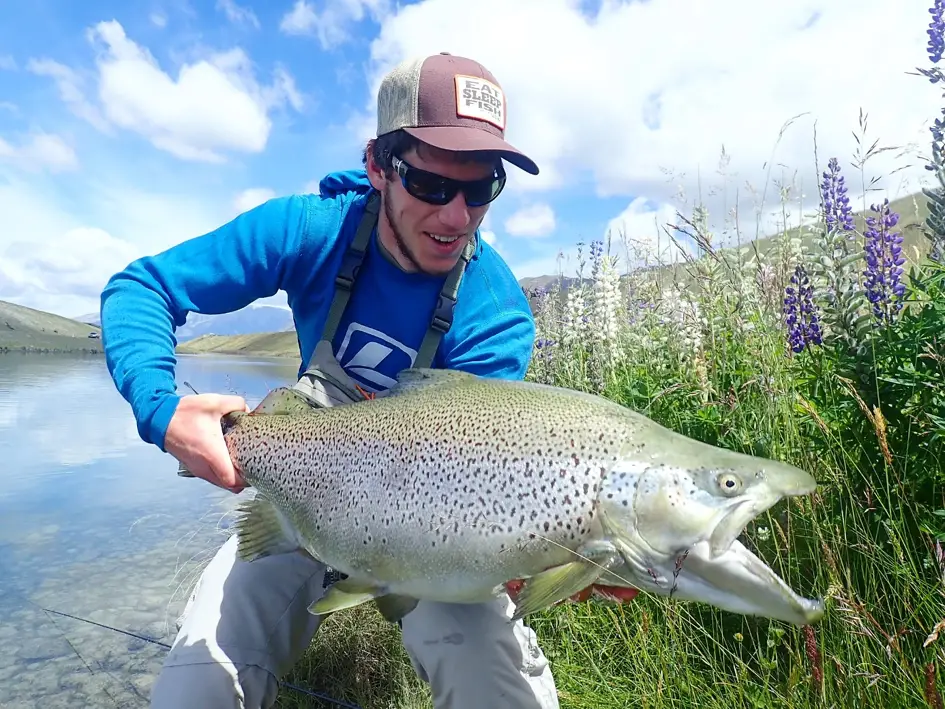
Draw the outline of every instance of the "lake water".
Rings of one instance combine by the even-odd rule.
[[[239,498],[200,480],[177,477],[175,459],[139,439],[128,405],[115,390],[101,356],[29,355],[0,353],[0,707],[21,709],[88,706],[103,707],[147,707],[151,685],[167,650],[149,642],[50,612],[55,610],[170,644],[176,632],[176,622],[198,573],[226,537],[227,515]],[[199,392],[239,393],[253,406],[273,387],[295,381],[296,361],[225,356],[182,356],[176,373],[181,391],[187,381]]]

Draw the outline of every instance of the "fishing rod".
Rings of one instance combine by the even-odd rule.
[[[54,614],[82,622],[125,635],[162,647],[169,650],[171,646],[156,639],[77,616],[52,609],[41,608],[44,612]],[[305,695],[328,702],[347,709],[362,709],[357,705],[348,703],[325,694],[306,689],[287,682],[278,681],[280,685]]]

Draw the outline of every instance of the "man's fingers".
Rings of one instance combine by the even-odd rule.
[[[221,416],[236,411],[248,412],[250,410],[244,398],[239,396],[231,395],[220,395],[214,403],[214,408],[220,412]]]

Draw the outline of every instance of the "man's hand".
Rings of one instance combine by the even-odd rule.
[[[251,411],[243,397],[212,394],[183,395],[168,426],[165,437],[165,449],[187,468],[195,476],[234,493],[242,491],[246,486],[234,467],[224,440],[221,428],[221,420],[223,416],[234,411]]]

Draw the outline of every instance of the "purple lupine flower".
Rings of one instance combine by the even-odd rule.
[[[945,21],[943,21],[943,14],[945,14],[945,0],[935,0],[934,5],[928,10],[932,17],[927,33],[929,37],[927,48],[930,59],[933,64],[939,62],[945,49]]]
[[[867,267],[863,273],[866,278],[864,286],[867,298],[872,305],[873,315],[880,321],[890,321],[902,308],[902,298],[906,288],[900,281],[905,261],[902,251],[903,237],[901,233],[890,231],[899,222],[899,215],[889,210],[889,200],[885,199],[882,205],[872,205],[871,210],[879,215],[878,219],[872,216],[866,217],[866,225],[864,250]]]
[[[591,277],[596,280],[600,272],[604,245],[603,240],[595,240],[590,243],[590,255],[592,266]]]
[[[549,361],[553,358],[553,349],[557,344],[555,340],[547,338],[537,338],[535,342],[535,347],[537,351],[536,358],[540,360]]]
[[[816,307],[813,301],[813,288],[803,265],[798,264],[790,280],[793,285],[786,287],[783,312],[786,316],[785,320],[788,331],[788,340],[793,352],[799,353],[812,344],[818,345],[822,344],[822,333]]]
[[[823,172],[823,181],[821,185],[824,210],[828,231],[832,231],[838,225],[845,231],[853,232],[854,228],[854,222],[844,177],[840,173],[840,167],[837,158],[830,158],[827,170]]]

